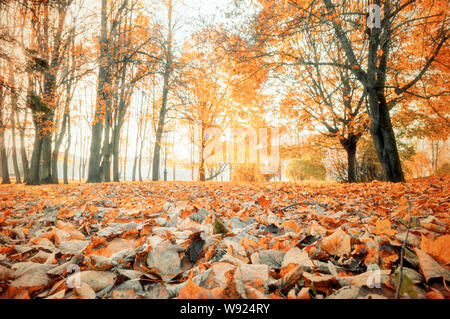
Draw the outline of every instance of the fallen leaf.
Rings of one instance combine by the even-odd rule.
[[[436,238],[435,240],[429,239],[426,236],[422,235],[422,241],[421,239],[420,249],[434,258],[443,264],[447,264],[450,263],[450,235],[448,234]]]
[[[447,281],[450,281],[450,271],[444,268],[436,261],[430,256],[428,254],[417,248],[415,248],[415,252],[419,260],[420,265],[420,269],[425,278],[427,282],[431,279],[436,278],[443,278]]]
[[[333,234],[321,240],[320,244],[320,248],[326,252],[331,255],[340,257],[344,255],[349,255],[351,251],[351,237],[344,232],[341,228],[338,228]]]

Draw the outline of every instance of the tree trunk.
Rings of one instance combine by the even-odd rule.
[[[13,164],[15,176],[16,183],[19,184],[21,183],[21,179],[19,167],[17,157],[16,135],[15,130],[16,123],[15,120],[15,111],[13,110],[11,114],[11,122],[12,152]],[[15,109],[14,105],[18,105],[12,101],[12,105]]]
[[[110,112],[108,109],[107,112],[106,121],[104,131],[104,137],[102,149],[102,160],[100,168],[101,172],[101,180],[105,182],[110,182],[110,127]]]
[[[347,163],[348,161],[347,170],[347,180],[349,183],[353,183],[357,181],[356,174],[356,142],[352,144],[348,145],[345,149],[347,153]]]
[[[5,143],[4,134],[5,130],[5,126],[3,122],[3,111],[1,108],[3,108],[3,96],[0,96],[0,153],[1,164],[2,180],[2,184],[10,184],[10,180],[9,175],[7,157]],[[2,95],[2,92],[0,92],[0,95]]]
[[[22,164],[23,171],[24,177],[24,181],[26,180],[29,172],[29,166],[27,154],[25,144],[25,124],[27,120],[28,116],[28,110],[26,110],[25,113],[24,120],[23,124],[19,126],[20,145],[20,149]],[[16,112],[17,120],[19,119],[17,109]]]
[[[160,112],[158,124],[156,133],[155,146],[154,144],[153,158],[152,169],[153,167],[152,176],[152,181],[158,181],[160,177],[160,162],[162,135],[164,129],[165,115],[166,111],[167,93],[168,90],[164,89],[163,96],[163,100]]]
[[[370,130],[385,180],[392,182],[405,182],[400,160],[385,95],[385,91],[387,74],[387,67],[391,43],[392,32],[391,18],[387,18],[383,20],[383,27],[370,29],[369,34],[367,64],[367,73],[361,69],[350,40],[347,37],[347,33],[339,23],[334,20],[332,22],[334,32],[340,43],[348,61],[353,66],[352,71],[355,76],[359,80],[366,90],[369,101],[368,106],[368,111],[370,119]],[[383,7],[385,18],[392,13],[390,1],[385,1]],[[322,0],[330,13],[336,13],[335,8],[331,0]],[[375,4],[380,4],[380,1],[376,1]],[[379,56],[380,49],[382,54]]]
[[[76,157],[76,153],[78,142],[78,138],[75,139],[75,140],[73,156],[72,165],[72,180],[75,180],[75,171]],[[79,165],[78,169],[79,173],[79,180],[81,183],[81,167],[84,156],[82,149],[83,147],[82,141],[82,137],[80,135],[80,148]],[[68,133],[71,135],[71,132]]]
[[[147,173],[147,180],[150,179],[150,175],[152,170],[152,154],[149,154],[149,163],[148,163],[149,165]]]
[[[127,173],[126,175],[127,169],[127,165],[128,145],[129,129],[129,125],[130,121],[128,121],[127,126],[127,132],[125,142],[125,153],[124,157],[123,172],[123,179],[126,180],[126,179]]]
[[[138,167],[139,181],[142,181],[143,180],[142,175],[142,162],[143,146],[143,140],[141,140],[141,145],[139,153],[139,160]]]
[[[120,163],[119,158],[120,160],[120,151],[119,153],[120,147],[119,149],[120,143],[120,132],[116,127],[113,132],[113,181],[115,182],[119,182],[120,178],[120,166],[119,168]]]
[[[50,24],[48,16],[50,10],[45,10],[44,31],[44,41],[41,42],[41,51],[50,53],[46,56],[50,65],[49,69],[44,75],[44,100],[50,110],[44,114],[42,126],[43,128],[41,163],[42,167],[41,176],[41,183],[46,184],[57,183],[57,168],[53,173],[52,168],[52,141],[54,133],[55,123],[55,111],[57,107],[56,103],[57,79],[57,73],[61,64],[61,51],[63,30],[69,2],[64,2],[58,8],[58,20],[54,35],[50,41],[48,31],[50,28]],[[56,177],[52,176],[56,173]],[[49,47],[52,50],[49,52]]]
[[[43,133],[42,143],[41,164],[41,184],[50,184],[54,183],[52,176],[52,170],[51,166],[52,162],[52,146],[53,126],[54,116],[51,110],[51,112],[43,115],[43,124],[46,129]]]
[[[13,65],[11,62],[9,68],[10,84],[12,89],[11,90],[10,99],[11,97],[11,126],[12,148],[12,152],[13,164],[16,182],[17,184],[21,184],[21,179],[18,162],[17,157],[16,135],[15,131],[16,127],[15,115],[16,117],[18,103],[17,96],[15,88]]]
[[[136,176],[137,162],[138,158],[137,157],[138,151],[137,147],[136,147],[134,156],[132,172],[132,181],[135,181],[136,180]]]
[[[169,23],[168,34],[167,46],[166,59],[164,68],[162,100],[158,123],[156,132],[156,136],[153,155],[153,162],[152,166],[153,170],[152,175],[152,181],[158,181],[160,177],[160,156],[161,148],[162,134],[164,130],[165,118],[167,110],[167,102],[169,90],[169,81],[172,70],[172,54],[171,50],[172,42],[172,2],[173,1],[169,0],[168,7],[169,7],[168,16]]]
[[[341,140],[341,144],[345,150],[347,154],[347,180],[349,183],[353,183],[357,181],[356,162],[356,157],[357,143],[361,135],[359,135],[361,134],[355,135],[350,134],[347,138]]]
[[[64,184],[68,184],[68,161],[69,151],[71,143],[71,127],[70,118],[70,114],[68,111],[67,116],[68,127],[67,136],[67,143],[65,149],[64,159],[63,168],[63,172]],[[75,163],[75,158],[73,158],[73,163],[74,165]],[[72,176],[72,179],[74,179],[74,176]],[[73,165],[72,169],[75,166]]]
[[[206,180],[205,168],[205,164],[204,153],[206,141],[205,140],[204,126],[202,121],[201,130],[201,142],[200,159],[199,176],[199,180],[203,182]]]
[[[385,180],[392,182],[404,182],[405,180],[401,164],[395,137],[388,108],[384,96],[384,92],[377,94],[369,91],[369,101],[371,113],[372,113],[371,118],[370,130],[374,143],[375,148],[382,168],[382,172]],[[373,116],[375,112],[378,116]]]
[[[30,167],[26,182],[27,185],[40,185],[40,165],[42,145],[41,127],[40,125],[41,119],[39,114],[33,113],[33,120],[35,128],[35,136],[33,150],[30,163]]]
[[[57,164],[58,166],[59,150],[60,148],[64,137],[66,132],[67,121],[68,113],[68,107],[66,104],[66,109],[63,117],[63,121],[61,127],[57,140],[56,140],[53,152],[51,161],[52,181],[53,184],[58,184],[58,169]]]
[[[102,0],[101,15],[101,34],[99,42],[100,42],[100,59],[98,79],[97,92],[96,107],[94,121],[92,128],[90,152],[87,183],[96,183],[101,182],[100,161],[100,152],[102,137],[103,122],[102,118],[104,115],[106,103],[109,98],[106,85],[110,82],[109,75],[109,61],[107,60],[108,50],[107,23],[107,0]]]

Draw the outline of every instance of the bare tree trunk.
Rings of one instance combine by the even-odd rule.
[[[16,136],[15,129],[16,124],[15,119],[15,112],[16,111],[12,110],[11,115],[11,128],[12,148],[12,152],[13,164],[15,176],[16,183],[19,184],[21,183],[21,178],[20,173],[17,156]],[[14,105],[18,105],[13,102],[12,106],[14,109]]]
[[[164,69],[163,80],[163,85],[162,100],[158,123],[156,132],[156,136],[153,154],[153,160],[152,169],[153,167],[152,180],[154,181],[158,181],[160,177],[160,157],[162,136],[164,129],[166,113],[167,113],[167,102],[169,90],[169,82],[170,76],[172,72],[172,2],[173,1],[169,0],[168,5],[169,9],[168,14],[168,20],[169,24],[168,31],[167,47],[166,58]]]
[[[77,158],[76,153],[78,142],[78,136],[75,140],[73,156],[72,163],[72,180],[75,180],[75,172],[76,156]],[[79,173],[79,180],[81,183],[81,169],[83,157],[85,155],[79,154],[81,155],[78,157],[79,161],[79,165],[78,169]],[[80,140],[80,154],[81,152],[83,146],[82,141],[82,137],[81,134],[79,138]],[[71,132],[68,133],[71,135]]]
[[[51,166],[52,176],[52,183],[54,184],[58,184],[58,166],[59,150],[63,141],[64,135],[65,137],[66,132],[68,113],[68,104],[66,104],[66,106],[62,124],[59,134],[55,143],[52,155]]]
[[[109,94],[107,84],[111,82],[110,80],[108,55],[108,51],[107,18],[107,0],[102,0],[101,15],[101,33],[99,43],[100,41],[100,59],[98,79],[96,107],[93,126],[92,127],[92,135],[90,150],[88,174],[88,183],[96,183],[101,182],[100,160],[101,162],[100,154],[100,150],[102,138],[102,134],[103,122],[102,118],[104,115],[106,104],[109,98]]]
[[[432,165],[433,174],[436,174],[438,168],[439,150],[439,141],[433,142],[435,141],[431,141],[432,157],[432,161],[431,159]]]
[[[199,176],[199,180],[203,182],[206,180],[205,168],[205,164],[204,153],[206,141],[205,140],[204,125],[202,121],[201,130],[201,140],[200,159]]]
[[[160,177],[160,161],[162,137],[164,126],[166,111],[166,107],[168,90],[167,85],[168,87],[168,75],[165,75],[164,81],[163,98],[161,109],[160,111],[158,124],[156,133],[156,137],[153,154],[153,159],[152,168],[153,166],[152,179],[154,181],[158,181]]]
[[[353,183],[357,181],[356,162],[356,155],[357,143],[360,137],[360,134],[356,135],[350,135],[346,138],[342,140],[341,139],[341,144],[345,150],[347,154],[347,180],[349,183]]]
[[[68,110],[67,115],[68,128],[67,135],[67,143],[65,149],[64,159],[63,168],[63,172],[64,184],[68,184],[68,161],[69,151],[71,143],[71,131],[70,114]],[[73,164],[75,164],[75,157],[73,159]],[[72,176],[72,181],[74,178],[74,176]],[[73,169],[75,165],[72,166]]]
[[[35,134],[34,145],[30,163],[30,167],[26,182],[27,185],[40,185],[40,165],[42,145],[41,126],[40,121],[41,123],[40,113],[33,113],[33,120],[35,128]]]
[[[123,177],[125,181],[126,179],[126,174],[127,162],[128,146],[129,128],[129,122],[131,121],[128,121],[127,126],[127,132],[125,142],[125,153],[123,167]]]
[[[147,179],[150,179],[150,175],[152,170],[152,155],[150,151],[149,158],[149,167],[147,173]]]
[[[141,145],[139,153],[139,160],[138,167],[139,181],[140,181],[144,180],[142,178],[142,161],[143,145],[143,141],[141,141]]]
[[[11,101],[11,113],[10,117],[11,125],[12,150],[12,154],[14,171],[15,175],[16,183],[19,184],[21,183],[21,179],[18,162],[17,158],[16,135],[15,131],[16,125],[15,116],[18,104],[17,99],[17,95],[15,89],[14,73],[12,63],[10,63],[9,70],[9,75],[10,79],[9,80],[12,90],[10,95]]]
[[[136,146],[135,151],[133,162],[132,175],[132,181],[135,181],[136,179],[137,159],[138,161],[138,149]]]
[[[405,181],[399,155],[395,137],[389,113],[384,96],[384,92],[377,97],[376,98],[377,93],[370,92],[369,94],[370,106],[372,110],[377,109],[378,116],[372,116],[371,121],[370,130],[378,157],[379,158],[385,180],[392,182],[403,182]]]
[[[3,109],[4,111],[3,105],[4,97],[2,88],[0,88],[0,156],[1,164],[2,180],[2,184],[11,184],[9,176],[7,157],[5,143],[4,133],[6,128],[3,122]]]
[[[120,132],[116,127],[113,132],[113,181],[118,182],[119,182],[120,178]]]
[[[27,121],[28,115],[28,111],[26,108],[25,112],[24,121],[23,119],[23,124],[19,125],[20,146],[20,150],[21,156],[22,166],[24,177],[24,181],[26,180],[29,172],[29,166],[27,154],[25,144],[25,124]],[[18,121],[19,123],[19,117],[17,110],[15,112]]]
[[[54,116],[51,111],[50,114],[45,114],[43,121],[45,123],[51,123],[53,124],[48,124],[44,127],[47,128],[43,133],[42,143],[41,164],[41,184],[50,184],[55,183],[52,177],[52,171],[51,167],[52,161],[52,148],[53,126]]]

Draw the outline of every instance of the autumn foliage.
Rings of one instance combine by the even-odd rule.
[[[0,188],[0,240],[0,294],[2,298],[294,298],[394,298],[398,286],[397,275],[401,268],[403,276],[400,298],[446,298],[450,296],[444,284],[450,280],[450,242],[448,209],[449,175],[397,184],[377,182],[367,184],[307,183],[303,184],[279,183],[252,184],[204,183],[112,183],[104,184],[26,187],[18,185]],[[400,268],[402,251],[404,260]]]

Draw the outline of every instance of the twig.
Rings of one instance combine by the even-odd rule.
[[[290,208],[301,205],[315,205],[320,206],[326,209],[327,205],[321,204],[314,202],[298,202],[300,203],[295,203],[287,206],[280,209],[278,210],[283,211]]]
[[[402,283],[403,263],[405,250],[411,223],[412,220],[411,215],[411,208],[409,200],[408,203],[409,221],[407,227],[407,232],[402,246],[400,260],[400,264],[399,279],[398,284],[395,295],[395,299],[399,299],[401,285]]]

